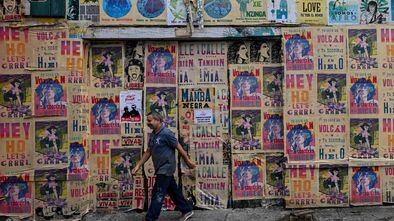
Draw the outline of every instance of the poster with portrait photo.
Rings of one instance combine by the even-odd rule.
[[[348,165],[339,164],[335,165],[327,164],[319,164],[319,186],[320,202],[320,206],[325,207],[345,207],[349,206],[349,186]]]
[[[315,33],[309,29],[301,28],[292,28],[290,29],[283,29],[284,53],[284,57],[285,67],[286,71],[306,71],[314,69],[314,60],[313,55],[314,57],[313,49],[314,51],[313,38]]]
[[[276,39],[274,38],[269,40],[253,41],[250,44],[250,62],[253,63],[272,63],[270,64],[277,63],[281,63],[282,56],[281,53],[275,53],[282,50],[282,46],[281,39],[279,38]]]
[[[96,135],[116,134],[120,134],[120,119],[119,100],[119,95],[112,92],[95,92],[91,97],[90,123],[91,134]]]
[[[0,77],[0,118],[7,119],[19,118],[28,117],[32,115],[32,97],[31,78],[31,74],[16,74],[10,75],[6,74],[2,74]]]
[[[145,55],[144,54],[144,46],[143,42],[127,41],[125,45],[124,74],[123,78],[125,83],[124,84],[124,89],[143,89],[144,83],[145,63],[144,62]]]
[[[390,1],[388,0],[361,0],[360,7],[360,24],[383,24],[388,23],[389,19],[390,11]]]
[[[91,71],[91,85],[95,88],[106,88],[104,89],[113,88],[117,88],[122,87],[123,67],[123,45],[92,45],[90,53]]]
[[[121,91],[120,94],[120,115],[121,123],[125,122],[138,123],[142,123],[142,91],[140,90],[132,90],[128,91]]]
[[[69,145],[67,125],[67,121],[35,121],[35,165],[40,168],[45,167],[68,167]]]
[[[63,72],[35,72],[32,76],[32,83],[34,91],[34,116],[60,116],[67,117],[67,87],[66,74]]]
[[[350,118],[350,158],[363,159],[379,158],[380,153],[379,138],[379,119],[375,118],[365,118],[361,119],[355,118]]]
[[[145,44],[145,72],[146,82],[144,83],[151,85],[158,84],[177,85],[177,66],[178,46],[177,42],[149,42]]]
[[[361,167],[349,167],[351,197],[350,198],[350,204],[355,206],[362,205],[378,205],[382,204],[382,195],[381,182],[380,167],[376,166],[365,166]]]
[[[23,8],[22,5],[21,0],[1,0],[0,3],[0,22],[3,21],[20,21],[22,18],[22,12]]]
[[[359,27],[360,28],[348,28],[348,54],[349,58],[348,61],[349,65],[348,66],[349,70],[359,70],[374,69],[378,68],[378,61],[377,38],[377,30],[374,28],[366,28],[368,27],[363,28]]]
[[[228,55],[227,60],[228,58],[228,64],[249,64],[250,62],[250,42],[242,41],[237,41],[235,42],[229,42],[228,45]]]
[[[317,107],[317,113],[327,115],[327,114],[332,115],[339,115],[346,114],[347,106],[347,95],[346,78],[346,74],[317,74],[317,100],[319,104]]]
[[[229,65],[229,70],[232,88],[231,86],[231,106],[239,108],[241,107],[246,108],[261,107],[261,99],[262,85],[261,80],[262,74],[261,65]]]
[[[232,110],[231,113],[232,126],[231,130],[232,138],[232,145],[233,153],[251,153],[262,152],[261,141],[261,110]]]
[[[285,148],[286,152],[285,152],[288,157],[289,162],[294,161],[312,161],[316,160],[316,154],[315,135],[316,137],[314,119],[308,118],[287,118],[285,125]]]
[[[285,163],[287,162],[287,158],[282,155],[284,154],[276,154],[274,155],[266,155],[265,158],[266,165],[265,172],[265,198],[270,199],[279,199],[283,198],[289,194],[288,188],[285,184],[285,178],[286,174]]]

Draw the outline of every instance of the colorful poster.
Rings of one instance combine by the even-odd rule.
[[[320,202],[320,206],[329,207],[344,207],[349,206],[349,179],[348,172],[349,170],[347,165],[330,165],[321,164],[319,167],[319,184]]]
[[[223,41],[217,42],[179,42],[178,63],[179,72],[178,81],[178,86],[184,86],[193,85],[210,86],[227,85],[228,80],[227,73],[227,43]]]
[[[313,70],[314,68],[313,52],[314,48],[313,43],[313,38],[312,31],[308,31],[304,28],[295,29],[297,28],[293,28],[291,29],[283,29],[284,51],[285,63],[285,67],[286,71],[298,71]],[[303,3],[306,4],[306,2]]]
[[[263,130],[262,134],[263,146],[263,151],[266,152],[283,152],[284,150],[284,141],[283,114],[279,113],[277,113],[271,114],[263,111]]]
[[[347,0],[340,2],[342,1],[336,0],[328,0],[328,25],[352,25],[352,24],[356,25],[360,23],[360,15],[359,8],[360,2],[357,0]]]
[[[390,160],[394,159],[394,118],[392,117],[382,117],[384,118],[380,118],[380,122],[379,123],[380,127],[379,132],[380,130],[380,142],[381,156],[385,159],[390,159]]]
[[[232,126],[231,130],[232,138],[232,143],[233,153],[251,153],[262,152],[261,141],[261,110],[232,110],[231,112]]]
[[[250,42],[238,41],[234,42],[228,43],[228,56],[227,61],[228,59],[228,64],[249,64],[250,62]]]
[[[1,73],[21,73],[25,72],[25,68],[29,68],[30,59],[29,54],[28,46],[30,45],[29,34],[29,29],[25,27],[21,28],[16,28],[5,26],[0,26],[0,33],[2,33],[0,40],[0,51],[2,52],[0,55],[0,67]]]
[[[243,200],[258,199],[262,199],[264,195],[264,174],[265,168],[263,156],[258,154],[234,154],[232,158],[233,158],[233,200]]]
[[[80,9],[79,14],[79,20],[84,21],[92,21],[93,23],[97,23],[100,21],[99,16],[100,8],[99,1],[95,0],[94,1],[90,0],[79,0]]]
[[[183,0],[171,0],[167,1],[167,25],[170,26],[185,26],[187,23],[188,10]],[[197,16],[197,6],[194,4],[189,2],[190,5],[191,3],[191,13],[194,24],[195,23]]]
[[[383,24],[388,22],[389,20],[390,7],[389,2],[388,0],[361,0],[360,7],[360,23],[363,24]]]
[[[183,88],[179,89],[180,94],[179,98],[180,114],[188,120],[191,125],[194,119],[199,116],[195,115],[197,110],[200,111],[211,111],[209,119],[214,120],[213,112],[215,111],[215,88],[211,87],[198,87],[194,88]],[[204,117],[201,114],[200,117]]]
[[[0,3],[0,21],[20,21],[22,18],[23,5],[21,0],[5,0]]]
[[[348,159],[348,150],[347,146],[349,134],[348,118],[344,117],[322,117],[324,116],[318,118],[317,122],[318,126],[317,140],[317,149],[318,157],[319,161],[327,161],[331,162],[336,161],[342,161]]]
[[[124,65],[125,69],[123,78],[125,82],[124,85],[124,89],[143,89],[144,83],[144,71],[145,65],[144,60],[145,56],[144,51],[144,42],[138,42],[130,41],[125,44],[125,54]]]
[[[351,205],[371,205],[382,204],[381,180],[380,175],[380,168],[377,166],[370,167],[354,167],[350,168],[351,174],[350,172],[351,178],[351,187],[350,185],[351,193],[351,202],[350,200]]]
[[[175,85],[177,81],[177,64],[178,46],[176,42],[151,42],[145,44],[145,53],[146,67],[145,71],[146,80],[146,84],[166,84]]]
[[[289,165],[286,171],[286,179],[285,184],[289,189],[289,195],[285,198],[286,208],[296,208],[315,207],[319,206],[319,195],[318,197],[319,189],[319,171],[316,164],[307,164],[305,165]]]
[[[391,34],[393,29],[387,27],[383,27],[378,29],[380,34],[378,39],[379,39],[378,49],[381,53],[380,59],[381,63],[382,74],[380,75],[379,84],[380,92],[381,96],[380,105],[384,110],[380,113],[387,114],[394,114],[394,99],[393,88],[392,90],[394,84],[392,79],[394,78],[392,71],[394,60],[394,56],[392,48],[393,43],[392,34]]]
[[[64,218],[68,215],[63,215],[63,209],[67,207],[67,201],[68,191],[66,179],[67,177],[67,168],[64,169],[37,170],[36,169],[34,174],[35,188],[35,201],[34,206],[35,216],[34,220],[43,220],[51,218],[55,218],[57,219]],[[57,211],[61,211],[58,214]]]
[[[353,158],[364,159],[379,158],[380,147],[379,144],[379,119],[370,118],[360,119],[356,119],[352,118],[350,121],[350,157]]]
[[[283,155],[267,155],[266,157],[265,180],[265,198],[270,199],[278,199],[283,198],[286,196],[288,196],[289,192],[288,188],[285,184],[285,174],[286,172],[285,168],[285,164],[287,160]]]
[[[321,25],[327,24],[327,12],[328,14],[327,5],[327,0],[297,0],[296,2],[297,14],[297,20],[296,18],[297,23],[318,24],[323,24]]]
[[[20,171],[24,170],[33,169],[33,148],[30,148],[33,146],[34,126],[33,122],[27,121],[20,121],[22,122],[0,123],[0,146],[3,148],[0,148],[0,169],[3,173],[13,171]]]
[[[119,99],[119,95],[112,92],[107,93],[105,92],[100,93],[98,92],[91,96],[90,126],[92,135],[118,134],[120,134],[120,122]]]
[[[29,33],[29,41],[30,39],[29,47],[30,59],[29,65],[31,68],[38,69],[54,70],[55,69],[60,68],[61,58],[57,55],[61,47],[61,41],[68,38],[68,30],[63,28],[62,29],[56,28],[30,28]]]
[[[132,207],[138,209],[143,209],[144,207],[145,197],[144,178],[143,176],[136,176],[134,177],[133,192],[133,202]],[[119,201],[121,202],[121,200],[125,197],[121,195],[121,197]]]
[[[276,23],[295,23],[296,21],[296,6],[295,1],[287,0],[273,0],[271,1],[267,1],[267,16],[269,21],[273,21]]]
[[[386,203],[394,203],[394,195],[393,197],[394,191],[394,166],[384,166],[386,167],[381,167],[382,183],[382,188],[383,202]]]
[[[346,114],[347,106],[347,95],[346,78],[346,74],[317,74],[317,98],[318,104],[316,113],[324,115],[339,115]]]
[[[78,218],[80,219],[87,213],[88,213],[92,206],[92,198],[94,194],[94,185],[87,180],[83,181],[68,181],[68,188],[67,206],[64,207],[63,211],[62,211],[64,215],[74,218]]]
[[[123,24],[131,24],[135,21],[135,17],[133,17],[132,10],[132,3],[135,1],[129,0],[119,1],[103,0],[99,0],[100,10],[100,24],[108,24],[112,25]]]
[[[345,29],[341,28],[316,28],[315,53],[317,63],[316,66],[319,73],[342,73],[346,72],[347,67],[346,44],[346,34]]]
[[[288,157],[289,161],[312,161],[316,160],[315,139],[315,125],[313,120],[307,118],[301,119],[303,118],[290,118],[292,119],[287,119],[285,127],[285,138],[286,142],[285,146],[286,150],[286,154]]]
[[[32,115],[32,98],[31,75],[29,74],[0,74],[0,95],[0,118],[6,119],[21,118],[28,117]]]
[[[89,154],[86,140],[82,140],[84,141],[70,143],[69,149],[69,153],[70,159],[68,169],[68,179],[66,180],[73,181],[85,180],[88,178],[89,174],[88,160]]]
[[[261,96],[262,88],[261,75],[261,71],[260,66],[256,65],[230,65],[229,68],[231,83],[231,106],[234,108],[246,108],[261,107]]]
[[[382,74],[379,81],[380,83],[380,92],[379,92],[381,95],[380,104],[379,104],[382,109],[380,113],[386,115],[390,115],[394,114],[394,98],[393,89],[394,83],[393,78],[394,80],[394,74],[389,72],[391,72],[392,71],[387,71]]]
[[[70,20],[75,21],[79,20],[79,0],[67,0],[66,5],[66,16],[67,20]]]
[[[204,1],[204,13],[203,15],[204,19],[204,23],[215,25],[216,24],[217,25],[225,23],[231,23],[235,21],[232,17],[233,13],[230,12],[234,11],[232,7],[236,7],[235,3],[230,0],[206,0],[208,1]]]
[[[88,83],[89,77],[86,72],[84,67],[86,59],[84,61],[84,53],[85,55],[84,47],[82,39],[72,38],[67,39],[62,39],[60,42],[60,50],[58,50],[60,59],[59,60],[60,62],[59,67],[65,67],[68,73],[67,82],[70,84],[76,84],[87,85]]]
[[[177,100],[176,87],[147,87],[145,91],[147,92],[145,97],[146,101],[146,105],[145,109],[146,113],[153,112],[159,113],[163,118],[163,122],[165,126],[172,128],[176,128],[177,122],[176,118],[177,110],[176,106]]]
[[[283,112],[283,88],[284,70],[283,66],[279,66],[263,65],[263,93],[262,98],[263,106],[267,112]]]
[[[250,59],[251,63],[262,63],[266,64],[273,63],[281,63],[281,54],[276,52],[282,50],[281,39],[272,39],[268,40],[254,41],[250,43]]]
[[[284,84],[286,92],[284,93],[285,97],[286,105],[284,108],[284,111],[287,116],[295,117],[300,116],[314,116],[315,106],[317,105],[316,90],[316,81],[317,79],[316,74],[311,73],[305,74],[301,74],[285,73],[285,82]]]
[[[68,120],[69,134],[69,141],[79,141],[86,138],[90,129],[89,112],[90,114],[90,99],[88,91],[88,87],[76,85],[68,86],[69,92],[68,98],[69,98],[68,104],[72,104],[68,106],[69,116]]]
[[[34,87],[34,115],[38,117],[43,116],[60,116],[67,117],[67,89],[66,74],[63,72],[37,72],[32,75],[32,79]]]
[[[105,178],[107,178],[107,175],[103,176],[104,175],[100,175],[100,179],[104,179],[100,181],[96,181],[95,186],[95,200],[94,198],[95,207],[97,210],[110,211],[118,208],[118,206],[119,192],[117,188],[117,184],[111,183],[110,184],[109,180],[104,181]]]
[[[359,74],[355,74],[350,76],[350,115],[363,115],[370,114],[374,115],[379,114],[378,89],[378,80],[376,75],[372,75],[367,73],[363,73]]]
[[[0,198],[2,199],[0,202],[0,214],[3,216],[18,216],[20,217],[29,216],[32,214],[33,198],[33,173],[29,172],[22,173],[6,175],[0,174]]]
[[[378,68],[377,53],[377,29],[355,28],[348,28],[348,42],[349,70],[358,70],[373,69]]]
[[[106,88],[104,89],[122,87],[123,67],[123,45],[92,45],[91,48],[91,85],[95,88]]]
[[[35,165],[40,168],[45,167],[60,167],[62,166],[67,167],[68,165],[69,143],[68,138],[67,121],[35,121]]]
[[[235,17],[233,24],[261,24],[267,20],[267,1],[259,0],[236,0],[237,4],[233,4],[234,8],[233,11],[238,13],[240,14]]]
[[[121,122],[142,123],[142,91],[140,90],[138,91],[134,90],[132,91],[121,91],[120,94],[120,108]]]
[[[167,25],[167,21],[166,19],[168,8],[167,10],[167,5],[166,0],[137,0],[133,1],[134,6],[133,13],[133,18],[135,18],[135,24],[144,25],[163,25],[163,26]]]

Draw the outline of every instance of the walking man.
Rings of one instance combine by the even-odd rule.
[[[146,221],[152,221],[157,220],[160,214],[163,202],[167,193],[168,193],[170,197],[182,214],[181,220],[188,220],[193,214],[192,207],[188,204],[183,195],[182,190],[176,183],[173,175],[175,172],[176,166],[175,149],[177,149],[179,153],[189,167],[189,168],[194,169],[195,165],[187,155],[187,154],[177,140],[172,132],[167,128],[163,126],[162,122],[163,120],[160,114],[152,112],[147,115],[147,126],[153,130],[149,140],[147,151],[143,155],[141,159],[132,171],[134,175],[148,159],[152,156],[153,163],[155,169],[156,181],[153,188],[152,195],[151,204],[146,215]]]

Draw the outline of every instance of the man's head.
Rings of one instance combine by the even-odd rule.
[[[147,116],[147,126],[153,130],[156,130],[160,128],[162,124],[163,119],[161,115],[155,112],[149,112]]]

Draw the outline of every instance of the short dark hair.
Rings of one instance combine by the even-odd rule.
[[[163,118],[159,113],[155,112],[150,112],[146,115],[148,116],[152,116],[152,118],[158,121],[163,122]]]

